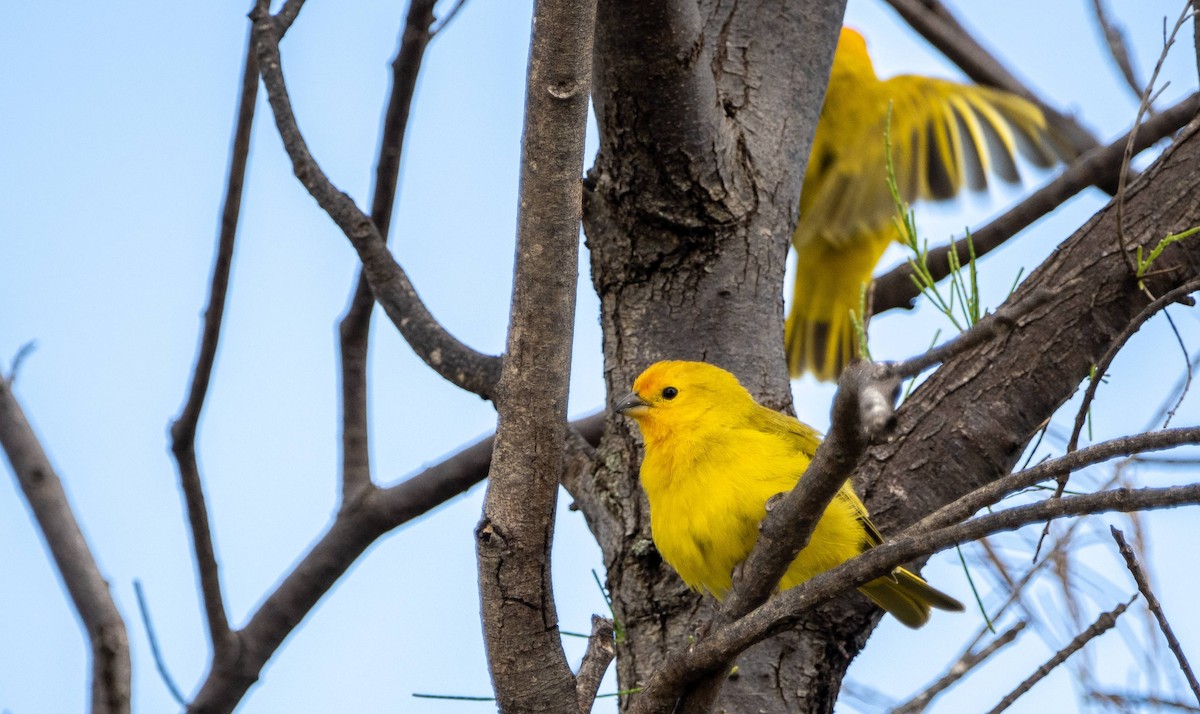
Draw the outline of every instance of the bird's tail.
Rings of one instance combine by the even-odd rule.
[[[880,240],[864,237],[836,246],[818,236],[810,236],[797,249],[797,270],[794,283],[793,300],[785,327],[785,341],[789,371],[792,377],[798,377],[808,371],[821,380],[836,380],[845,366],[856,354],[857,347],[854,329],[850,319],[850,311],[860,312],[860,297],[863,285],[870,281],[873,269],[890,241],[890,235]]]
[[[897,568],[889,575],[869,582],[859,588],[862,593],[905,625],[914,629],[922,626],[928,621],[931,608],[952,611],[961,611],[965,608],[961,602],[929,585],[925,580],[903,568]]]

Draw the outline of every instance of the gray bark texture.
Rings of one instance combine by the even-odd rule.
[[[732,370],[761,402],[779,409],[791,405],[782,342],[782,287],[788,239],[795,222],[800,185],[844,6],[840,3],[772,1],[643,3],[632,0],[599,0],[592,95],[600,129],[600,151],[585,183],[584,220],[595,285],[601,300],[606,380],[613,403],[625,394],[639,371],[659,359],[702,359]],[[853,475],[881,530],[894,533],[950,501],[1009,472],[1038,426],[1067,400],[1119,333],[1151,300],[1134,281],[1120,247],[1112,205],[1071,236],[1009,301],[1018,305],[1033,289],[1052,289],[1055,299],[1033,301],[1016,325],[950,360],[899,409],[894,438],[869,449]],[[640,449],[635,427],[610,416],[589,485],[575,500],[591,523],[616,523],[619,527],[598,529],[616,618],[626,630],[617,657],[620,690],[638,688],[712,618],[712,602],[691,594],[657,554],[649,532],[649,510],[637,480]],[[810,612],[796,628],[759,644],[737,657],[738,673],[727,680],[715,710],[731,712],[830,712],[847,667],[878,620],[878,610],[856,594]],[[1200,223],[1200,142],[1194,124],[1124,195],[1126,246],[1154,246],[1162,236]],[[1157,296],[1199,274],[1200,252],[1186,241],[1165,251],[1146,287]]]
[[[481,608],[489,667],[499,709],[508,712],[577,712],[576,683],[563,651],[551,585],[550,558],[556,498],[563,468],[567,430],[566,418],[577,274],[584,134],[589,94],[595,4],[580,0],[538,0],[535,5],[527,85],[514,285],[507,347],[497,391],[498,423],[482,518],[476,530]]]
[[[782,286],[788,240],[796,219],[800,186],[844,8],[841,2],[804,1],[643,3],[636,0],[599,1],[592,95],[601,135],[601,149],[588,176],[584,219],[595,287],[601,299],[606,377],[613,402],[625,394],[638,373],[657,359],[703,359],[734,371],[760,400],[779,409],[791,404],[783,350]],[[637,444],[632,426],[618,419],[610,421],[600,451],[594,499],[580,505],[592,521],[609,516],[622,526],[602,539],[615,615],[626,629],[625,641],[617,646],[620,689],[637,688],[711,616],[712,605],[689,592],[657,555],[650,536],[648,507],[637,481]],[[848,656],[842,652],[844,639],[814,638],[794,632],[762,643],[738,659],[739,674],[727,683],[718,706],[727,711],[796,711],[816,689],[834,683],[823,699],[833,702]]]

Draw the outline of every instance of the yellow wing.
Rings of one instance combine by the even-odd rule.
[[[892,153],[899,194],[906,201],[951,199],[965,187],[982,191],[991,173],[1008,182],[1020,181],[1015,159],[1019,153],[1039,167],[1050,167],[1065,153],[1048,128],[1039,109],[1019,97],[998,90],[909,74],[884,81],[877,79],[860,37],[851,30],[843,30],[805,177],[800,204],[800,218],[792,239],[797,255],[797,271],[786,337],[789,368],[794,377],[811,370],[819,379],[835,379],[855,352],[849,312],[858,309],[860,293],[887,246],[898,237],[893,221],[897,212],[887,184],[884,136],[890,103]]]
[[[847,481],[841,488],[819,522],[808,546],[798,556],[781,582],[781,590],[791,587],[860,553],[883,543],[882,535],[871,521],[865,506]],[[901,567],[897,567],[889,575],[869,582],[860,588],[861,592],[908,627],[919,628],[928,621],[931,608],[953,611],[963,611],[962,603],[930,585],[920,577]],[[752,418],[753,428],[787,439],[811,458],[820,442],[820,436],[815,430],[795,419],[759,406]]]

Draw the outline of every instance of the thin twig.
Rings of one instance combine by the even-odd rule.
[[[1020,316],[1039,307],[1057,296],[1061,292],[1042,287],[1031,291],[1018,302],[1007,303],[962,333],[921,355],[899,362],[888,364],[888,370],[897,377],[904,379],[913,377],[930,368],[1012,329],[1016,326]],[[1073,282],[1059,289],[1068,289]]]
[[[1122,532],[1114,526],[1110,526],[1110,531],[1119,548],[1121,554],[1141,593],[1146,600],[1148,608],[1154,615],[1171,651],[1175,656],[1184,675],[1198,703],[1200,703],[1200,683],[1193,672],[1180,644],[1168,622],[1160,603],[1150,587],[1149,579],[1139,563],[1133,550],[1126,541]]]
[[[36,349],[36,341],[32,340],[21,345],[16,352],[12,360],[7,379],[8,386],[12,386],[16,382],[19,370],[25,361]],[[1,374],[0,378],[3,378]]]
[[[1164,420],[1161,428],[1166,428],[1183,402],[1192,384],[1195,359],[1191,357],[1181,334],[1171,314],[1164,309],[1164,316],[1174,335],[1184,358],[1185,372],[1181,380],[1181,385],[1174,390],[1179,392],[1178,398],[1170,409],[1166,411]]]
[[[258,72],[252,38],[248,40],[219,234],[200,343],[187,398],[180,414],[171,427],[171,448],[175,457],[185,501],[211,645],[215,656],[229,648],[230,630],[221,591],[220,574],[211,532],[203,486],[195,451],[196,433],[212,374],[219,341],[240,212],[243,187],[252,133],[252,127],[258,87]]]
[[[1123,603],[1112,610],[1104,613],[1089,627],[1048,660],[1015,689],[1003,698],[988,714],[998,714],[1008,708],[1022,695],[1028,691],[1056,667],[1093,639],[1110,629],[1116,624],[1116,620],[1132,602],[1132,598],[1129,602]]]
[[[1061,175],[992,222],[972,234],[972,242],[977,259],[990,252],[1085,188],[1115,177],[1121,168],[1125,148],[1133,137],[1135,151],[1141,151],[1184,126],[1195,116],[1200,104],[1200,95],[1195,94],[1163,111],[1140,127],[1136,133],[1131,132],[1104,147],[1095,149],[1082,157]],[[913,300],[921,293],[912,280],[912,268],[906,263],[875,279],[873,285],[873,303],[876,315],[892,309],[913,309]],[[950,275],[949,251],[956,250],[961,264],[969,262],[964,241],[959,240],[930,250],[928,254],[928,267],[935,281]]]
[[[430,30],[430,37],[435,36],[447,27],[453,20],[466,3],[466,0],[456,0],[455,4],[442,17],[438,18],[437,23]]]
[[[1124,221],[1125,188],[1127,184],[1130,164],[1135,151],[1135,140],[1144,116],[1149,110],[1156,96],[1155,85],[1169,51],[1179,30],[1191,14],[1190,3],[1185,2],[1183,9],[1168,37],[1164,37],[1164,46],[1149,80],[1141,94],[1141,101],[1123,153],[1121,169],[1118,175],[1118,191],[1115,199],[1117,203],[1116,209],[1117,235],[1123,257],[1129,266],[1131,274],[1137,275],[1137,267],[1128,249]]]
[[[322,170],[308,148],[295,118],[281,67],[279,44],[282,34],[280,21],[269,13],[266,0],[260,0],[251,14],[254,25],[254,39],[260,69],[278,130],[299,181],[348,238],[358,254],[372,291],[392,322],[419,357],[445,379],[458,386],[488,399],[494,398],[502,361],[499,357],[483,354],[462,343],[434,318],[420,298],[404,270],[396,261],[370,217],[363,213],[349,196],[339,190]]]
[[[151,619],[146,598],[140,580],[134,579],[133,585],[141,616],[156,668],[164,684],[175,701],[181,706],[186,708],[188,703],[170,674],[161,651]]]
[[[947,671],[944,675],[926,689],[905,703],[893,709],[891,714],[916,714],[925,710],[934,698],[961,680],[977,666],[983,663],[993,654],[1014,641],[1027,625],[1026,621],[1021,621],[994,639],[985,647],[977,652],[966,651]]]
[[[1182,701],[1170,700],[1158,696],[1150,695],[1097,691],[1093,690],[1087,693],[1088,698],[1100,703],[1116,706],[1121,712],[1172,709],[1188,712],[1200,712],[1200,708]]]
[[[1042,482],[1058,477],[1062,473],[1075,471],[1116,457],[1161,450],[1200,443],[1200,426],[1162,430],[1109,440],[1041,463],[1031,468],[998,479],[944,506],[909,528],[905,532],[921,533],[959,522],[986,507],[995,504],[1008,495]]]
[[[1200,483],[1156,489],[1119,489],[1059,499],[1050,499],[981,516],[927,533],[904,533],[836,567],[779,594],[737,621],[713,630],[705,637],[670,655],[632,705],[633,712],[651,712],[670,708],[687,684],[721,669],[731,657],[771,635],[795,624],[802,614],[909,561],[996,533],[1015,530],[1031,523],[1052,519],[1114,511],[1146,510],[1200,504]]]
[[[376,301],[360,268],[349,306],[339,325],[339,349],[341,360],[342,426],[342,505],[349,503],[359,491],[371,486],[369,443],[367,364],[371,316]],[[376,166],[372,202],[371,219],[384,243],[388,240],[393,209],[396,201],[399,172],[406,130],[416,83],[426,48],[432,37],[433,10],[437,0],[414,0],[410,5],[397,54],[392,63],[392,86],[387,105]]]
[[[1127,86],[1135,97],[1141,98],[1142,90],[1145,85],[1137,80],[1125,38],[1124,29],[1110,20],[1107,15],[1104,6],[1103,0],[1093,0],[1094,14],[1112,58],[1117,66]]]
[[[1140,328],[1145,322],[1167,306],[1175,302],[1190,301],[1189,294],[1200,289],[1200,279],[1194,279],[1172,290],[1149,304],[1136,316],[1125,327],[1112,341],[1108,349],[1094,369],[1075,419],[1074,427],[1066,448],[1068,454],[1076,451],[1081,434],[1097,389],[1113,360],[1126,343]],[[1064,472],[1059,475],[1053,498],[1061,497],[1068,483],[1070,472]],[[1050,529],[1048,522],[1043,529],[1034,551],[1033,559],[1036,560]]]
[[[580,714],[589,714],[604,675],[616,653],[615,646],[613,620],[593,614],[592,619],[592,628],[587,647],[576,676],[576,696]]]
[[[1112,341],[1105,353],[1095,366],[1094,375],[1090,380],[1074,422],[1074,426],[1066,448],[1067,453],[1075,451],[1084,426],[1097,389],[1117,354],[1134,334],[1151,318],[1166,307],[1177,302],[1192,302],[1188,295],[1200,289],[1200,278],[1189,281],[1153,301],[1134,317]]]
[[[129,714],[130,708],[132,671],[127,631],[104,578],[75,516],[62,484],[10,387],[11,380],[0,373],[0,445],[7,457],[28,505],[32,512],[75,610],[84,628],[91,651],[91,713],[96,714]]]

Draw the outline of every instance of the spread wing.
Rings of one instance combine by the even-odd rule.
[[[1048,130],[1040,109],[1018,97],[998,90],[906,74],[886,80],[873,87],[830,87],[814,144],[801,203],[801,218],[795,238],[798,244],[813,235],[838,245],[865,233],[876,233],[889,227],[897,211],[887,184],[884,132],[887,125],[887,105],[891,102],[891,141],[894,167],[900,197],[908,202],[924,199],[940,200],[952,198],[966,187],[976,191],[986,188],[989,173],[1011,183],[1019,180],[1015,159],[1019,153],[1041,168],[1054,165],[1063,153]]]

